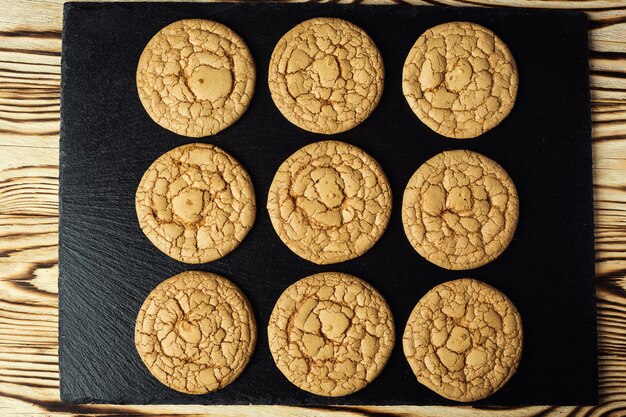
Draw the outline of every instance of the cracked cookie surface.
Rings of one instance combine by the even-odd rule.
[[[444,136],[459,139],[476,137],[498,125],[510,112],[514,104],[518,86],[518,71],[513,57],[507,46],[490,30],[474,23],[464,22],[450,22],[429,29],[419,37],[407,56],[404,66],[402,86],[404,94],[411,108],[422,122],[436,132]]]
[[[138,354],[152,375],[162,383],[175,390],[191,394],[203,394],[223,388],[235,380],[241,373],[251,358],[256,342],[256,323],[249,301],[236,285],[227,279],[213,273],[194,271],[187,271],[172,277],[161,283],[148,295],[141,308],[137,318],[135,330],[135,343]]]
[[[359,27],[345,20],[334,18],[315,18],[300,23],[282,37],[274,49],[269,66],[268,82],[273,101],[284,116],[292,123],[308,131],[325,134],[333,134],[349,130],[361,123],[373,112],[379,101],[383,90],[384,68],[381,56],[376,46],[369,36]]]
[[[286,289],[275,304],[268,326],[268,335],[270,350],[278,368],[293,384],[306,391],[319,395],[336,397],[350,394],[363,388],[375,378],[385,366],[395,343],[395,332],[392,314],[384,298],[366,282],[351,275],[334,272],[323,272],[301,279]]]
[[[478,153],[465,150],[454,150],[440,153],[422,164],[410,179],[404,192],[402,207],[402,220],[406,236],[417,252],[432,263],[449,270],[462,270],[476,268],[495,260],[507,247],[515,234],[519,213],[519,204],[517,192],[513,182],[504,169],[494,161]]]
[[[515,306],[504,294],[489,285],[473,279],[460,279],[441,284],[429,291],[417,304],[409,317],[403,338],[403,349],[409,363],[419,382],[446,398],[462,402],[474,401],[487,397],[502,387],[516,372],[522,354],[523,334],[521,318]]]
[[[193,264],[209,262],[221,258],[236,248],[245,237],[254,223],[256,208],[254,192],[251,180],[244,168],[234,158],[217,146],[200,143],[195,143],[178,147],[160,156],[144,173],[136,193],[136,211],[140,227],[152,243],[160,250],[174,259]]]
[[[392,199],[390,186],[381,168],[376,161],[358,147],[340,141],[322,141],[305,146],[289,157],[279,168],[270,187],[267,206],[274,229],[283,242],[298,256],[318,264],[331,264],[355,258],[369,250],[384,233],[391,214]]]
[[[217,22],[199,19],[188,19],[175,22],[162,29],[149,41],[140,58],[137,69],[136,80],[140,101],[151,118],[159,125],[178,134],[191,137],[201,137],[215,134],[234,123],[246,110],[253,94],[256,76],[253,58],[244,41],[229,28]]]

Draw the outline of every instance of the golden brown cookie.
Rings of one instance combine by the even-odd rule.
[[[502,387],[516,372],[522,354],[523,334],[521,318],[515,306],[504,294],[489,285],[473,279],[459,279],[441,284],[429,291],[417,304],[410,315],[403,337],[403,349],[409,363],[419,382],[446,398],[465,402],[479,400],[492,394]]]
[[[172,277],[161,283],[148,295],[139,312],[135,328],[135,346],[140,357],[152,375],[162,383],[175,390],[191,394],[203,394],[223,388],[234,381],[241,373],[251,358],[256,342],[256,323],[249,301],[236,285],[221,276],[207,272],[187,271]]]
[[[267,206],[273,226],[282,241],[298,256],[318,264],[328,264],[340,262],[358,257],[371,248],[384,232],[390,218],[392,199],[390,186],[381,168],[376,161],[363,151],[355,146],[340,141],[322,141],[305,146],[289,157],[279,168],[270,187]]]
[[[447,137],[462,139],[476,137],[498,125],[510,112],[514,104],[518,86],[518,73],[514,59],[508,47],[490,30],[474,23],[464,22],[449,22],[429,29],[419,37],[410,51],[404,64],[402,88],[409,105],[422,122],[436,132]]]
[[[162,127],[184,136],[197,137],[212,135],[230,126],[245,112],[253,95],[256,76],[252,55],[243,40],[228,27],[213,21],[197,19],[176,21],[162,29],[149,41],[140,58],[137,69],[136,80],[140,100],[150,117]]]
[[[375,378],[384,367],[391,353],[395,340],[394,322],[391,312],[384,298],[372,287],[364,281],[353,276],[335,272],[323,272],[301,279],[287,288],[276,302],[268,326],[268,335],[270,350],[278,368],[293,384],[306,391],[319,395],[336,397],[350,394],[363,388]]]
[[[454,150],[440,153],[427,161],[413,174],[404,192],[402,210],[402,220],[407,238],[418,253],[431,262],[441,267],[452,270],[462,270],[476,268],[492,261],[504,251],[512,240],[518,222],[519,206],[517,192],[513,182],[504,169],[494,161],[478,153],[466,150]]]
[[[235,249],[248,233],[254,222],[256,211],[255,197],[251,180],[244,168],[230,155],[217,146],[200,143],[195,143],[178,147],[160,156],[148,169],[143,176],[136,192],[136,211],[141,229],[155,246],[170,257],[183,262],[197,264],[219,259]]]
[[[300,23],[282,37],[274,49],[269,66],[268,82],[272,97],[279,110],[290,122],[308,131],[325,134],[333,134],[349,130],[361,123],[370,115],[377,105],[383,90],[384,68],[381,56],[376,46],[369,36],[359,27],[347,21],[336,18],[315,18]]]

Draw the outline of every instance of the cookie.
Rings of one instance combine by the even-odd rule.
[[[452,270],[472,269],[487,264],[499,256],[507,247],[513,238],[519,215],[519,202],[515,185],[504,169],[494,161],[478,153],[466,150],[444,151],[427,161],[413,174],[404,192],[402,207],[402,220],[407,238],[418,253],[431,262],[441,267]]]
[[[244,168],[231,156],[217,146],[200,143],[195,143],[178,147],[162,155],[148,169],[143,176],[136,192],[136,211],[140,227],[148,238],[159,250],[178,261],[195,264],[208,262],[221,258],[237,247],[250,230],[254,222],[256,211],[255,197],[251,180]]]
[[[340,141],[322,141],[305,146],[289,157],[279,168],[270,187],[267,206],[274,229],[283,242],[297,255],[317,264],[331,264],[355,258],[368,251],[383,234],[390,218],[392,201],[391,190],[385,175],[376,161],[358,147]]]
[[[394,321],[390,310],[384,298],[372,287],[364,281],[353,276],[335,272],[323,272],[301,279],[287,288],[277,301],[269,320],[268,335],[270,349],[277,366],[287,379],[299,388],[317,395],[337,397],[353,393],[363,388],[381,372],[391,354],[395,342]]]
[[[135,328],[135,346],[141,359],[152,375],[162,383],[175,390],[190,394],[203,394],[221,389],[234,381],[242,372],[251,358],[256,342],[256,327],[254,315],[249,302],[237,286],[227,279],[213,273],[193,271],[187,271],[172,277],[161,283],[148,295],[139,312]]]
[[[446,137],[462,139],[479,136],[499,124],[510,112],[514,104],[518,87],[518,72],[513,56],[504,42],[488,29],[477,24],[466,22],[451,22],[436,26],[428,30],[419,37],[408,54],[404,65],[402,86],[404,94],[411,108],[422,122],[436,132]]]
[[[466,402],[479,400],[493,394],[505,384],[517,370],[522,355],[523,334],[521,318],[515,306],[506,296],[496,289],[482,282],[472,279],[459,279],[441,284],[432,289],[417,303],[408,320],[403,337],[403,349],[411,368],[419,382],[444,397],[452,400]]]
[[[361,123],[369,116],[378,104],[383,90],[384,68],[381,56],[375,44],[363,30],[350,22],[335,18],[315,18],[300,23],[282,37],[276,46],[270,60],[268,79],[270,91],[274,102],[284,117],[297,126],[307,131],[324,134],[333,134],[349,130]]]
[[[176,21],[162,29],[148,43],[141,56],[137,67],[136,80],[139,98],[148,115],[159,125],[180,135],[194,137],[213,135],[233,124],[246,111],[254,91],[256,75],[252,55],[243,40],[229,28],[217,22],[198,19]]]

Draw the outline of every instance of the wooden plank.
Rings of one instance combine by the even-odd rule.
[[[597,280],[601,404],[596,407],[527,407],[487,410],[464,407],[336,407],[314,408],[267,406],[249,407],[65,405],[59,402],[56,334],[58,322],[57,308],[58,156],[61,28],[62,0],[10,0],[3,2],[0,24],[0,415],[158,415],[273,416],[289,415],[308,416],[444,416],[575,416],[626,415],[626,222],[626,5],[623,0],[580,0],[575,2],[564,0],[437,0],[416,1],[415,4],[440,4],[460,6],[515,6],[586,10],[590,18],[590,31],[596,238]]]

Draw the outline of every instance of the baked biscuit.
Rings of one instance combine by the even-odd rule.
[[[511,179],[503,168],[494,161],[478,153],[466,150],[454,150],[440,153],[421,165],[410,179],[404,192],[402,210],[402,219],[406,235],[415,250],[426,259],[441,267],[452,270],[462,270],[476,268],[492,261],[504,251],[512,240],[518,222],[519,206],[517,191]]]
[[[376,161],[358,147],[339,141],[322,141],[305,146],[289,157],[279,168],[270,187],[267,206],[273,226],[282,241],[298,256],[318,264],[337,263],[358,257],[371,248],[384,232],[390,218],[392,201],[391,190],[385,175]]]
[[[428,30],[419,37],[410,51],[404,65],[402,86],[404,94],[411,108],[422,122],[436,132],[444,136],[454,138],[472,138],[480,135],[498,125],[509,113],[514,106],[518,85],[518,73],[514,59],[508,47],[490,30],[474,23],[464,22],[451,22],[436,26]]]
[[[213,135],[234,123],[246,110],[253,94],[256,76],[255,67],[251,53],[243,40],[229,28],[217,22],[199,19],[188,19],[172,23],[161,30],[149,41],[139,60],[136,76],[136,81],[140,100],[148,114],[157,124],[180,135],[194,137]]]
[[[351,129],[366,119],[377,106],[383,91],[384,68],[381,56],[375,44],[362,29],[348,21],[336,18],[316,18],[300,23],[282,37],[276,46],[270,60],[268,79],[270,91],[274,102],[282,114],[292,123],[307,131],[325,134],[334,134]]]
[[[255,197],[251,180],[244,168],[230,155],[217,146],[200,143],[195,143],[178,147],[162,155],[144,173],[136,192],[136,210],[140,227],[152,243],[160,250],[174,259],[193,264],[209,262],[221,258],[237,247],[250,230],[254,222],[256,211]]]
[[[162,383],[175,390],[190,394],[203,394],[223,388],[235,380],[241,373],[251,358],[256,342],[256,328],[255,319],[249,302],[243,293],[230,281],[218,275],[206,272],[187,271],[170,278],[160,284],[148,295],[141,308],[137,318],[135,330],[135,343],[138,354],[152,375]]]
[[[306,391],[319,395],[336,397],[351,394],[363,388],[379,374],[391,354],[395,340],[394,322],[391,312],[384,298],[372,287],[364,281],[350,275],[334,272],[323,272],[301,279],[286,289],[277,301],[270,318],[268,332],[270,350],[278,368],[293,384]]]
[[[417,303],[408,320],[403,338],[403,349],[409,363],[419,382],[446,398],[462,402],[474,401],[487,397],[502,387],[516,373],[522,353],[523,333],[521,318],[515,306],[504,294],[489,285],[473,279],[460,279],[441,284],[432,289]]]

